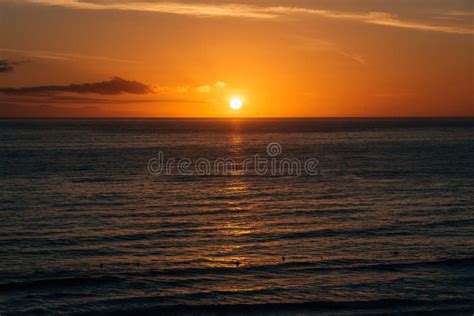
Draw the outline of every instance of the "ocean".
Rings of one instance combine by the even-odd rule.
[[[271,314],[275,315],[416,313],[420,312],[473,315],[474,310],[474,119],[190,119],[0,120],[0,314],[129,314]]]

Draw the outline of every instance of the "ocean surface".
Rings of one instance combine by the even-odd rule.
[[[163,120],[0,120],[0,314],[38,313],[119,314],[138,312],[153,314],[271,314],[280,315],[324,313],[341,315],[426,312],[471,315],[474,311],[474,119],[398,119],[289,119]],[[311,173],[273,172],[271,161],[285,158],[303,162],[312,159],[318,163]],[[201,161],[213,162],[219,159],[233,160],[236,168],[228,172],[197,173],[190,170]],[[149,164],[160,155],[165,161],[186,159],[191,162],[185,173],[175,168],[159,173]],[[269,159],[269,172],[258,172],[254,164],[243,170],[243,160],[256,156]],[[268,144],[276,145],[277,152],[268,151]]]

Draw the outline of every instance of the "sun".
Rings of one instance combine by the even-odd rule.
[[[241,98],[237,97],[232,97],[229,103],[230,108],[234,110],[238,110],[242,108],[243,104],[243,102]]]

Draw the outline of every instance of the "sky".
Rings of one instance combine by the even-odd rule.
[[[0,0],[0,117],[339,117],[474,116],[474,2],[470,0],[281,0],[185,1],[70,0]],[[244,106],[236,111],[228,106],[231,98],[239,98]]]

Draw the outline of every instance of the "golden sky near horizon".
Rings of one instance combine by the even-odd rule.
[[[113,117],[147,116],[158,117],[217,117],[238,116],[265,117],[288,116],[474,116],[473,76],[474,70],[474,2],[470,0],[298,0],[168,1],[88,0],[0,0],[0,116]],[[238,111],[229,107],[231,98],[239,98],[243,105]]]

